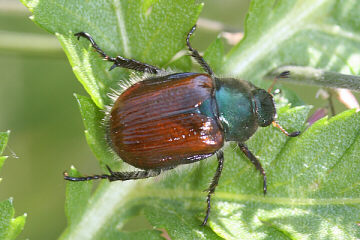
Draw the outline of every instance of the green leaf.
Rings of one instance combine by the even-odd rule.
[[[342,1],[330,0],[293,0],[283,1],[273,0],[265,1],[257,0],[251,2],[249,12],[246,19],[245,35],[241,42],[230,51],[226,57],[222,70],[223,73],[242,77],[256,83],[269,71],[283,65],[311,66],[317,68],[350,74],[358,74],[360,70],[358,48],[360,41],[360,23],[359,16],[360,6],[356,0],[346,0]]]
[[[72,214],[80,221],[75,224],[77,231],[67,230],[62,239],[82,238],[88,234],[92,236],[131,236],[145,232],[126,233],[122,228],[128,220],[137,215],[146,216],[151,225],[158,229],[165,229],[173,239],[216,239],[220,236],[229,239],[237,239],[237,236],[244,236],[248,239],[261,239],[267,236],[276,239],[302,239],[308,235],[316,239],[345,237],[344,239],[355,239],[359,234],[356,223],[360,211],[355,211],[359,196],[356,158],[360,152],[360,115],[351,110],[329,120],[325,119],[319,121],[297,138],[290,139],[274,128],[262,128],[248,143],[249,147],[259,158],[268,174],[269,186],[268,194],[264,197],[262,193],[262,179],[251,163],[232,144],[225,152],[225,164],[223,174],[213,200],[213,209],[209,224],[212,230],[198,226],[204,214],[206,194],[202,190],[206,188],[216,168],[216,160],[212,158],[190,166],[181,166],[179,170],[165,173],[165,177],[159,179],[131,182],[103,183],[88,201],[75,196],[82,192],[74,192],[74,196],[68,193],[67,198],[73,198],[72,202],[87,205],[83,214],[75,212]],[[286,129],[292,130],[301,129],[309,112],[309,107],[285,108],[279,110],[279,120]],[[79,187],[88,183],[69,183],[69,186]],[[344,182],[343,177],[344,171],[348,177]],[[90,99],[83,98],[82,100],[91,103]],[[323,233],[322,228],[327,229],[329,233]]]
[[[278,110],[279,122],[288,131],[303,130],[303,134],[296,138],[289,138],[273,127],[261,128],[247,143],[250,149],[259,159],[268,175],[268,193],[265,197],[262,192],[262,178],[256,169],[234,144],[229,144],[225,149],[225,164],[222,176],[212,201],[212,209],[208,227],[199,227],[205,213],[206,190],[218,164],[214,157],[169,171],[154,179],[109,183],[103,180],[91,195],[91,183],[68,183],[66,209],[69,224],[60,239],[160,239],[161,230],[165,229],[171,239],[303,239],[360,239],[359,224],[359,199],[360,191],[357,159],[360,151],[360,114],[353,111],[347,111],[331,119],[322,119],[306,130],[306,119],[310,108],[306,106],[290,107],[283,104]],[[120,168],[120,164],[110,149],[105,139],[106,129],[102,123],[104,105],[111,103],[107,95],[114,89],[119,90],[118,83],[128,84],[129,71],[118,69],[108,72],[110,64],[101,60],[84,39],[77,41],[72,34],[78,31],[88,31],[107,53],[136,59],[158,66],[173,66],[184,71],[189,69],[189,60],[185,56],[173,62],[173,56],[185,47],[185,34],[195,22],[201,9],[197,1],[105,1],[71,2],[35,0],[31,1],[22,0],[34,13],[34,21],[48,31],[57,35],[77,76],[92,98],[76,96],[84,122],[87,141],[102,165],[107,164]],[[315,67],[345,73],[357,73],[359,69],[356,52],[359,40],[360,10],[356,1],[314,0],[265,1],[253,0],[247,17],[245,38],[223,58],[221,39],[216,40],[206,52],[205,57],[220,74],[241,77],[260,84],[261,76],[280,65],[293,64]],[[135,222],[138,231],[129,231],[129,225]],[[74,168],[69,174],[79,175]]]
[[[275,239],[285,237],[285,239],[358,239],[360,232],[357,223],[359,215],[359,187],[357,183],[359,179],[357,172],[358,163],[357,159],[360,152],[360,115],[351,110],[343,113],[329,120],[323,119],[315,124],[294,141],[292,139],[270,153],[273,140],[264,140],[268,134],[262,136],[258,134],[250,141],[252,148],[258,155],[262,156],[262,152],[267,152],[265,159],[261,159],[268,171],[269,187],[267,197],[254,196],[254,192],[261,187],[260,182],[256,185],[249,180],[246,187],[242,186],[240,194],[228,194],[228,198],[240,203],[231,205],[227,202],[220,204],[228,207],[233,216],[230,220],[227,214],[220,214],[218,218],[214,220],[214,230],[227,239],[236,239],[236,236],[242,236],[246,239],[260,239],[270,236]],[[235,226],[239,226],[224,231],[223,226]],[[223,180],[222,185],[230,184]],[[242,180],[237,178],[237,182]]]
[[[66,53],[77,77],[98,107],[103,109],[110,101],[107,95],[111,89],[118,89],[119,80],[126,82],[128,78],[128,71],[124,70],[108,71],[112,63],[103,61],[99,55],[90,49],[89,42],[84,39],[78,40],[72,35],[77,32],[84,31],[90,33],[105,52],[112,56],[121,55],[161,67],[168,64],[174,55],[185,47],[185,37],[190,28],[194,25],[203,5],[194,0],[178,1],[177,5],[165,0],[126,0],[116,1],[94,0],[86,2],[78,1],[65,2],[60,0],[52,1],[30,0],[21,0],[33,13],[33,21],[51,33],[56,34]]]
[[[14,218],[15,212],[12,197],[7,200],[0,202],[0,239],[8,240],[15,239],[23,229],[25,222],[26,218],[26,214]],[[0,155],[2,154],[7,144],[10,131],[5,132],[0,132]],[[0,157],[0,170],[4,162],[7,157],[5,156]]]
[[[110,148],[106,140],[106,129],[104,121],[104,112],[99,109],[95,104],[86,97],[75,94],[75,97],[78,103],[83,120],[85,127],[85,134],[87,142],[95,155],[99,160],[100,158],[103,168],[106,169],[105,165],[109,166],[113,169],[119,169],[120,165],[118,158],[112,151],[109,151]]]

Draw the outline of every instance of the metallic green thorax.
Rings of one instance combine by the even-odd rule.
[[[219,118],[224,128],[225,138],[228,141],[233,141],[244,142],[254,134],[258,126],[264,127],[267,126],[273,122],[276,114],[276,112],[272,96],[264,90],[256,87],[252,84],[246,81],[228,78],[227,79],[221,78],[223,79],[216,79],[216,98],[219,114]]]

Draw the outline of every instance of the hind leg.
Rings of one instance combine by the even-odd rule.
[[[113,172],[108,165],[107,168],[110,174],[96,175],[84,177],[72,177],[68,176],[67,172],[64,172],[64,179],[70,181],[89,181],[99,179],[107,179],[110,181],[121,181],[132,180],[143,179],[157,176],[161,173],[161,169],[147,170],[142,171],[122,172]]]

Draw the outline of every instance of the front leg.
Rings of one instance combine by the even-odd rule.
[[[267,180],[265,171],[262,166],[261,164],[254,154],[250,151],[246,145],[247,144],[242,143],[238,143],[238,145],[241,150],[246,156],[255,166],[260,172],[263,177],[263,189],[264,195],[266,194],[267,190]]]

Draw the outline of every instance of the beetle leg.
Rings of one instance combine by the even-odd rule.
[[[196,29],[196,25],[194,25],[190,31],[187,36],[186,41],[188,48],[191,53],[191,55],[200,65],[205,71],[207,73],[211,76],[215,75],[210,67],[199,53],[196,49],[192,48],[192,47],[189,40],[191,36],[194,32]]]
[[[91,44],[94,49],[106,60],[115,63],[111,66],[110,70],[114,69],[116,67],[120,67],[147,73],[155,74],[164,71],[154,66],[144,63],[138,61],[133,59],[129,59],[119,56],[115,57],[111,57],[106,54],[96,43],[90,34],[89,34],[85,32],[81,32],[74,34],[78,38],[83,37],[90,41]]]
[[[267,180],[265,171],[262,166],[258,159],[256,157],[248,148],[245,143],[238,143],[238,145],[241,150],[251,162],[255,165],[256,169],[260,171],[260,172],[263,177],[263,189],[264,195],[266,194],[267,190]]]
[[[109,166],[106,166],[110,174],[97,175],[82,177],[70,177],[65,171],[64,175],[64,179],[66,180],[73,181],[87,181],[99,179],[107,179],[110,181],[119,181],[117,180],[123,181],[130,180],[143,179],[157,176],[161,173],[161,169],[153,169],[141,171],[123,172],[113,172],[110,168]]]
[[[215,189],[218,184],[222,172],[224,160],[223,150],[219,150],[217,153],[218,165],[216,172],[209,187],[206,191],[208,192],[207,199],[207,208],[206,215],[201,225],[204,226],[206,225],[210,213],[211,205],[211,193],[212,195],[215,191]]]
[[[109,181],[116,181],[120,180],[121,181],[132,180],[148,178],[158,176],[161,172],[161,170],[159,169],[151,169],[142,171],[122,172],[113,172],[110,168],[109,166],[106,166],[108,170],[110,173],[109,178],[108,176]]]

